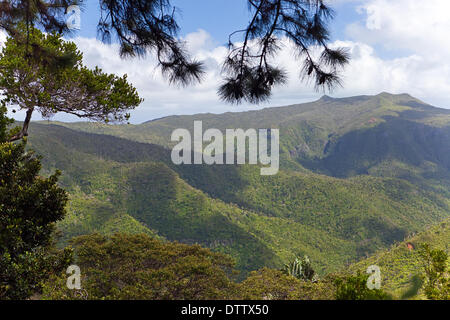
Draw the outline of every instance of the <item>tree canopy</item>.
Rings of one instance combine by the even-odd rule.
[[[235,286],[229,278],[234,264],[233,259],[229,256],[214,252],[196,245],[188,245],[175,242],[162,242],[143,234],[137,235],[116,234],[108,238],[98,234],[76,237],[71,243],[74,247],[77,258],[76,263],[81,269],[82,281],[81,290],[69,291],[65,286],[66,276],[52,278],[44,291],[44,297],[52,299],[149,299],[153,300],[190,299],[226,299]]]
[[[283,85],[286,81],[286,72],[277,65],[275,57],[281,49],[283,38],[287,39],[293,46],[295,55],[299,58],[299,73],[303,79],[312,79],[317,87],[330,89],[340,84],[339,71],[349,61],[349,55],[344,48],[331,48],[328,44],[330,39],[328,23],[333,17],[333,10],[322,0],[247,0],[249,13],[251,17],[249,24],[238,30],[230,33],[229,42],[229,52],[223,64],[224,80],[217,93],[223,100],[233,103],[247,102],[256,103],[269,99],[274,85]],[[142,56],[149,53],[154,54],[163,73],[171,83],[186,85],[200,81],[205,70],[202,63],[190,57],[182,40],[178,37],[179,27],[177,20],[178,8],[172,6],[169,0],[99,0],[101,15],[98,25],[99,36],[104,41],[116,40],[120,43],[122,56]],[[30,30],[29,26],[37,26],[47,31],[70,32],[65,24],[64,14],[69,5],[82,5],[84,1],[56,0],[19,0],[15,1],[2,1],[0,8],[0,27],[17,38],[16,24],[25,20],[27,28],[26,37],[20,37],[28,46]],[[314,50],[320,50],[322,54],[315,55]]]
[[[358,271],[356,275],[348,275],[337,277],[334,281],[336,286],[335,299],[338,300],[390,300],[394,298],[389,294],[380,289],[368,289],[367,283],[369,275]]]
[[[11,141],[20,139],[27,135],[28,126],[33,112],[38,111],[45,117],[49,117],[58,112],[63,112],[75,115],[79,117],[108,122],[128,120],[129,116],[128,110],[136,107],[142,102],[135,88],[127,82],[127,75],[121,77],[105,73],[97,67],[92,70],[83,65],[82,60],[83,56],[73,42],[64,41],[59,33],[45,34],[38,30],[33,28],[29,35],[29,55],[25,54],[27,51],[26,44],[14,37],[9,37],[0,56],[0,89],[4,96],[4,103],[26,110],[26,117],[22,130],[12,137]],[[56,59],[59,63],[54,63]]]
[[[1,105],[0,110],[0,299],[23,299],[27,298],[40,289],[41,283],[53,273],[62,271],[70,263],[72,256],[71,250],[58,251],[52,247],[52,236],[56,221],[62,219],[65,213],[65,206],[68,199],[66,192],[57,185],[59,172],[45,179],[38,174],[41,168],[40,159],[32,151],[25,151],[25,141],[16,144],[5,141],[11,136],[6,127],[11,121],[5,117],[6,108]]]
[[[424,281],[424,292],[427,298],[431,300],[450,300],[450,280],[448,270],[448,256],[445,251],[437,249],[432,249],[429,244],[422,244],[420,251],[420,255],[423,261],[423,265],[424,273],[422,277]]]

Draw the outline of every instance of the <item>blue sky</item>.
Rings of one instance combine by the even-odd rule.
[[[330,26],[332,36],[331,45],[347,47],[351,54],[351,64],[343,71],[344,87],[327,94],[337,97],[379,93],[383,91],[395,93],[408,93],[431,104],[441,107],[450,107],[450,61],[444,58],[450,56],[450,42],[448,38],[450,1],[446,0],[329,0],[337,15]],[[205,62],[207,69],[206,79],[201,84],[186,88],[172,87],[162,78],[151,55],[143,59],[129,59],[123,60],[118,57],[118,48],[116,44],[106,45],[96,39],[96,28],[99,17],[98,0],[87,0],[81,19],[81,29],[72,39],[84,54],[84,62],[88,67],[100,66],[105,72],[127,75],[145,101],[132,114],[131,122],[137,123],[172,114],[219,113],[230,111],[241,111],[306,102],[320,98],[323,92],[316,92],[312,86],[299,80],[300,63],[295,60],[288,42],[275,60],[290,73],[288,85],[274,89],[273,96],[269,102],[258,105],[243,104],[238,106],[231,106],[219,100],[216,91],[221,81],[220,67],[226,52],[225,44],[231,32],[241,28],[249,22],[246,0],[171,0],[178,9],[178,21],[181,28],[180,36],[185,40],[192,55]],[[74,121],[78,119],[65,115],[57,115],[53,120]],[[24,115],[19,112],[16,116],[20,119]],[[41,119],[36,115],[35,120]]]
[[[200,29],[206,30],[211,36],[217,44],[222,45],[228,41],[228,37],[231,32],[239,29],[246,25],[249,21],[250,15],[247,9],[247,5],[246,1],[240,0],[176,0],[171,3],[178,9],[177,13],[180,29],[180,36],[185,36]],[[345,1],[339,2],[333,6],[336,15],[330,25],[331,37],[332,40],[344,39],[346,37],[345,32],[347,25],[354,22],[363,20],[364,16],[356,11],[360,1]],[[100,16],[98,0],[87,0],[83,9],[82,18],[82,28],[77,35],[85,37],[97,37],[96,27]],[[389,52],[385,52],[381,46],[383,54],[389,55]]]
[[[220,44],[226,44],[229,34],[233,31],[242,28],[249,20],[249,14],[246,1],[240,0],[176,0],[171,3],[178,9],[177,13],[180,29],[180,35],[184,36],[200,29],[207,30],[216,41]],[[337,5],[333,6],[336,12],[335,18],[331,25],[332,37],[334,39],[342,38],[344,34],[345,26],[354,21],[362,19],[362,16],[356,12],[357,2],[344,2]],[[88,37],[96,37],[96,28],[100,15],[98,1],[94,0],[87,0],[83,8],[82,19],[82,28],[78,34],[79,36]]]

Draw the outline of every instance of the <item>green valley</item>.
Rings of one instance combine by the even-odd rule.
[[[242,275],[265,266],[278,268],[297,255],[308,255],[321,275],[340,270],[346,266],[405,239],[409,235],[423,230],[450,217],[450,111],[432,107],[408,95],[383,95],[334,99],[326,96],[312,103],[237,113],[173,116],[136,125],[107,125],[92,123],[70,123],[34,122],[30,128],[29,146],[41,155],[45,173],[62,170],[61,184],[71,195],[67,217],[59,225],[61,245],[75,236],[97,232],[107,235],[117,232],[144,233],[165,240],[174,240],[190,244],[195,243],[233,256]],[[193,129],[193,120],[202,120],[204,128],[280,128],[280,172],[274,176],[260,176],[258,167],[249,165],[174,165],[170,160],[171,132],[177,128]]]

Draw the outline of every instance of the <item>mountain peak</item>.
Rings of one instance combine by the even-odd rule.
[[[381,92],[381,93],[373,97],[386,99],[394,102],[410,106],[411,107],[419,107],[430,106],[430,105],[414,97],[407,93],[394,94],[386,92]]]
[[[388,92],[383,91],[383,92],[380,93],[376,96],[394,96],[396,95]]]
[[[417,99],[410,95],[411,94],[405,93],[395,94],[383,91],[377,95],[375,96],[382,97],[391,97],[389,98],[396,97],[405,98],[417,100]]]
[[[323,95],[319,100],[320,101],[331,101],[335,99],[327,95]]]

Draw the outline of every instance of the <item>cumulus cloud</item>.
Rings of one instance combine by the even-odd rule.
[[[375,87],[380,86],[379,80],[386,91],[399,91],[408,92],[436,105],[444,107],[450,107],[450,99],[448,95],[450,88],[450,62],[447,58],[450,54],[450,43],[448,39],[448,30],[450,30],[450,20],[447,13],[450,9],[450,0],[429,0],[425,1],[405,0],[368,0],[358,4],[357,9],[364,17],[363,21],[349,24],[347,28],[347,34],[349,38],[358,43],[357,47],[368,49],[363,58],[358,55],[350,67],[350,75],[358,65],[361,72],[361,80],[366,79],[368,75],[373,78]],[[382,48],[385,54],[381,55],[391,57],[382,59],[373,48]],[[349,84],[349,88],[354,85]]]
[[[105,44],[96,39],[79,37],[73,40],[83,53],[84,63],[91,68],[98,66],[106,72],[120,75],[127,74],[129,80],[137,89],[140,95],[144,100],[143,104],[133,111],[131,121],[137,123],[164,116],[176,114],[213,113],[220,113],[230,111],[242,111],[276,105],[281,105],[308,101],[319,98],[321,94],[313,91],[312,86],[306,87],[299,82],[298,73],[300,67],[297,62],[293,68],[294,59],[287,46],[277,58],[282,66],[291,71],[295,68],[296,72],[291,72],[293,79],[293,84],[285,88],[277,89],[272,100],[262,105],[230,105],[220,100],[216,92],[222,80],[221,73],[221,66],[227,54],[227,48],[223,46],[217,46],[209,34],[203,30],[186,35],[185,40],[190,53],[197,59],[203,61],[207,71],[203,81],[199,84],[183,88],[171,86],[162,76],[155,59],[151,54],[144,58],[121,59],[118,53],[120,47],[116,44]],[[67,121],[78,120],[70,115],[58,115],[53,119]]]
[[[366,16],[364,23],[350,23],[347,29],[349,35],[354,38],[363,39],[368,44],[380,44],[390,49],[402,48],[412,52],[429,55],[435,55],[441,58],[443,53],[450,54],[450,43],[447,39],[450,28],[450,20],[447,13],[450,9],[450,1],[446,0],[429,0],[425,1],[405,0],[370,0],[360,4],[357,8],[360,12]]]
[[[344,87],[329,94],[336,97],[367,94],[376,94],[382,91],[397,93],[408,93],[434,105],[442,107],[450,107],[450,62],[445,59],[450,53],[450,43],[447,39],[450,22],[446,15],[450,6],[450,0],[429,0],[425,1],[407,0],[339,0],[339,3],[351,2],[361,15],[361,20],[357,22],[349,21],[346,33],[348,37],[334,42],[332,46],[343,46],[349,48],[352,58],[351,62],[343,74]],[[221,81],[220,70],[228,49],[215,43],[207,31],[199,30],[184,37],[192,56],[206,63],[207,73],[201,84],[184,88],[170,86],[156,67],[156,62],[151,55],[141,59],[121,59],[118,54],[118,45],[106,45],[95,39],[79,37],[74,40],[84,54],[84,61],[89,67],[99,66],[106,72],[120,74],[128,74],[129,79],[137,88],[140,94],[146,101],[132,113],[132,122],[137,123],[156,118],[173,114],[216,113],[254,109],[270,106],[278,106],[309,101],[319,98],[323,93],[314,92],[313,86],[300,82],[299,75],[301,64],[295,58],[288,42],[284,41],[284,48],[276,57],[278,63],[288,71],[290,81],[286,86],[275,88],[272,99],[268,103],[256,106],[248,105],[232,106],[220,101],[216,93]],[[72,117],[58,116],[57,119],[74,120]]]
[[[145,101],[139,108],[132,112],[132,121],[138,122],[173,114],[181,114],[205,112],[222,112],[227,106],[216,98],[216,90],[220,81],[220,75],[221,63],[226,54],[226,48],[213,45],[213,40],[205,30],[200,30],[185,37],[189,51],[196,59],[203,61],[206,67],[206,75],[201,83],[184,88],[169,85],[167,81],[162,76],[155,59],[151,54],[144,58],[121,59],[118,54],[118,45],[106,45],[95,39],[78,38],[74,40],[84,53],[85,63],[91,67],[98,65],[106,72],[120,74],[128,74],[128,77]]]

